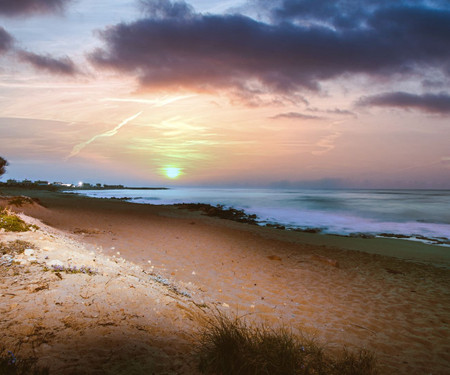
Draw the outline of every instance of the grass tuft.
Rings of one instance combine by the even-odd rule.
[[[294,335],[292,331],[285,327],[275,329],[264,326],[251,326],[243,318],[226,316],[221,313],[217,313],[211,317],[207,319],[204,328],[200,333],[197,349],[197,353],[199,360],[199,368],[202,373],[222,375],[255,375],[259,374],[276,375],[372,375],[378,374],[374,357],[370,352],[362,351],[356,354],[344,349],[342,355],[336,358],[325,354],[323,347],[315,341],[304,336]]]
[[[37,367],[37,358],[19,358],[11,351],[7,351],[4,349],[0,349],[0,375],[49,375],[49,369],[45,367],[46,368]]]
[[[341,357],[335,360],[333,365],[335,374],[357,375],[361,374],[375,374],[374,369],[374,365],[376,361],[374,354],[368,350],[362,349],[355,353],[349,351],[348,349],[344,348]]]

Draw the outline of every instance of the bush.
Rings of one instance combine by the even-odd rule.
[[[222,375],[255,375],[259,374],[282,375],[377,375],[374,356],[363,350],[356,354],[344,349],[342,356],[338,358],[333,358],[324,354],[323,348],[313,340],[302,336],[296,336],[287,328],[272,329],[265,326],[251,326],[242,319],[237,317],[231,318],[217,312],[212,318],[207,319],[204,329],[200,332],[197,353],[199,360],[199,368],[202,373]]]

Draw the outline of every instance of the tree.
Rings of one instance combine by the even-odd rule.
[[[8,162],[2,157],[0,157],[0,176],[1,176],[5,173],[6,169],[6,167],[8,164]]]

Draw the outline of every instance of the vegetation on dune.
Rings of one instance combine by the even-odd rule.
[[[33,244],[27,241],[20,240],[16,240],[14,241],[10,241],[6,244],[2,242],[0,242],[0,254],[3,255],[7,254],[12,255],[21,254],[26,250],[24,249],[34,248]]]
[[[17,357],[12,351],[6,351],[3,346],[0,350],[0,375],[47,375],[50,373],[48,368],[41,367],[43,368],[37,366],[37,358],[21,358]]]
[[[199,368],[202,373],[222,375],[255,375],[259,374],[282,375],[371,375],[378,374],[374,356],[369,352],[364,350],[354,353],[344,349],[339,357],[333,357],[325,353],[322,346],[315,341],[304,336],[294,335],[291,330],[284,327],[274,329],[263,326],[251,326],[244,319],[237,317],[228,317],[218,312],[206,321],[204,329],[200,332],[197,353],[200,363]]]
[[[86,274],[92,276],[92,275],[96,275],[98,272],[90,267],[82,265],[81,267],[73,266],[53,265],[51,268],[44,267],[44,271],[52,271],[59,275],[60,272],[64,272],[67,274]]]
[[[12,197],[8,200],[8,204],[12,206],[21,207],[26,204],[32,204],[36,201],[32,199],[32,198],[24,196],[14,196],[16,197]]]
[[[39,229],[34,225],[28,225],[21,219],[9,210],[5,208],[0,207],[0,229],[4,229],[5,231],[14,232],[23,232],[28,231],[32,229]]]

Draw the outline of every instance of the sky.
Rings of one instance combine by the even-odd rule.
[[[203,186],[345,188],[421,188],[450,189],[450,2],[446,0],[193,0],[188,2],[163,0],[1,0],[0,5],[0,155],[10,162],[3,179],[40,179],[65,182],[118,183],[134,186]]]

